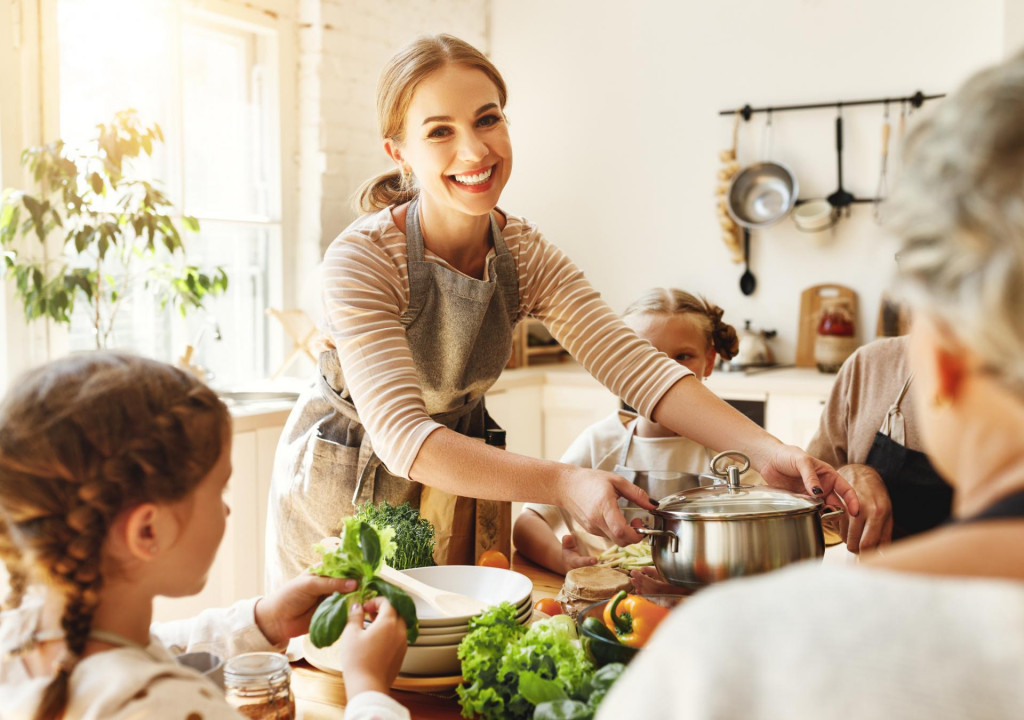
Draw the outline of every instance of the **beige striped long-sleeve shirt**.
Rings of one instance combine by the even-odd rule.
[[[335,239],[326,252],[323,270],[324,332],[337,350],[345,384],[378,456],[393,474],[406,477],[426,437],[441,426],[429,416],[438,409],[426,407],[400,317],[410,302],[405,234],[395,225],[390,208],[358,219]],[[648,419],[662,396],[677,381],[691,372],[635,335],[606,304],[575,265],[559,249],[545,240],[535,225],[522,218],[508,215],[502,236],[518,267],[519,303],[517,321],[530,316],[542,321],[557,341],[600,382]],[[424,259],[455,270],[446,261],[425,248]]]

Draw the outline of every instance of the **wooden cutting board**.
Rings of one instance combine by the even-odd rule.
[[[836,283],[824,283],[807,288],[801,294],[801,298],[796,363],[797,367],[815,367],[814,348],[817,325],[822,307],[827,304],[838,302],[848,303],[856,323],[857,315],[857,292],[850,288]]]

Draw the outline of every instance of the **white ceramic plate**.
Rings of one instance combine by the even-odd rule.
[[[420,636],[443,636],[451,635],[455,633],[464,633],[468,631],[468,623],[464,623],[458,625],[425,627],[420,625]],[[522,604],[516,608],[516,618],[518,622],[523,623],[528,622],[532,614],[533,604],[529,601]],[[369,626],[369,620],[365,620],[364,626]]]
[[[432,646],[409,646],[399,672],[406,675],[429,676],[458,675],[461,671],[461,664],[457,656],[458,643],[446,645]],[[316,648],[310,641],[308,635],[303,638],[303,656],[311,665],[327,672],[340,673],[341,667],[338,643],[325,648]]]
[[[518,607],[530,601],[534,585],[526,576],[513,571],[489,567],[462,565],[449,565],[408,569],[402,572],[429,585],[448,591],[463,594],[480,600],[489,605],[509,602]],[[470,616],[444,617],[424,601],[413,596],[421,628],[458,626],[467,624]]]
[[[453,643],[457,644],[469,631],[468,625],[448,632],[426,633],[422,630],[413,646],[422,646],[426,645],[433,646]],[[515,620],[521,624],[526,624],[531,620],[533,607],[528,607],[524,610],[520,611]]]
[[[416,643],[408,647],[406,655],[399,672],[404,675],[435,677],[447,675],[456,675],[461,673],[461,665],[457,657],[458,644],[468,631],[468,626],[456,634],[458,639],[450,640],[451,635],[420,635]],[[302,655],[312,665],[326,672],[338,674],[341,669],[338,644],[323,648],[316,648],[305,634],[302,638]],[[517,617],[517,621],[522,624],[528,624],[533,614],[533,605],[527,604],[526,608]]]
[[[409,646],[400,669],[401,673],[408,675],[429,676],[461,674],[461,663],[457,657],[458,643],[454,644],[433,646]]]

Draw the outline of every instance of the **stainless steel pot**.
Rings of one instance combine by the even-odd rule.
[[[713,475],[674,471],[629,471],[621,474],[647,493],[650,498],[659,501],[663,498],[705,485],[713,485],[717,480]],[[646,524],[652,520],[648,510],[630,504],[624,498],[620,498],[619,504],[628,522],[638,517]]]
[[[728,451],[715,456],[711,463],[713,475],[722,479],[721,484],[689,490],[664,498],[657,509],[651,512],[655,528],[639,528],[640,532],[651,537],[653,563],[667,581],[678,586],[696,589],[721,580],[771,571],[796,561],[823,556],[825,546],[821,523],[822,519],[843,513],[839,509],[820,514],[824,502],[818,499],[777,488],[740,484],[740,475],[750,467],[749,459],[740,453]],[[741,465],[727,465],[731,457],[741,460]]]

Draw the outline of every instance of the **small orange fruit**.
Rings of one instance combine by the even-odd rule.
[[[510,563],[508,559],[502,552],[495,550],[486,550],[480,557],[477,563],[480,566],[492,567],[510,570]]]
[[[560,603],[553,598],[549,597],[539,599],[535,604],[533,608],[547,615],[552,616],[563,614],[563,611]]]

